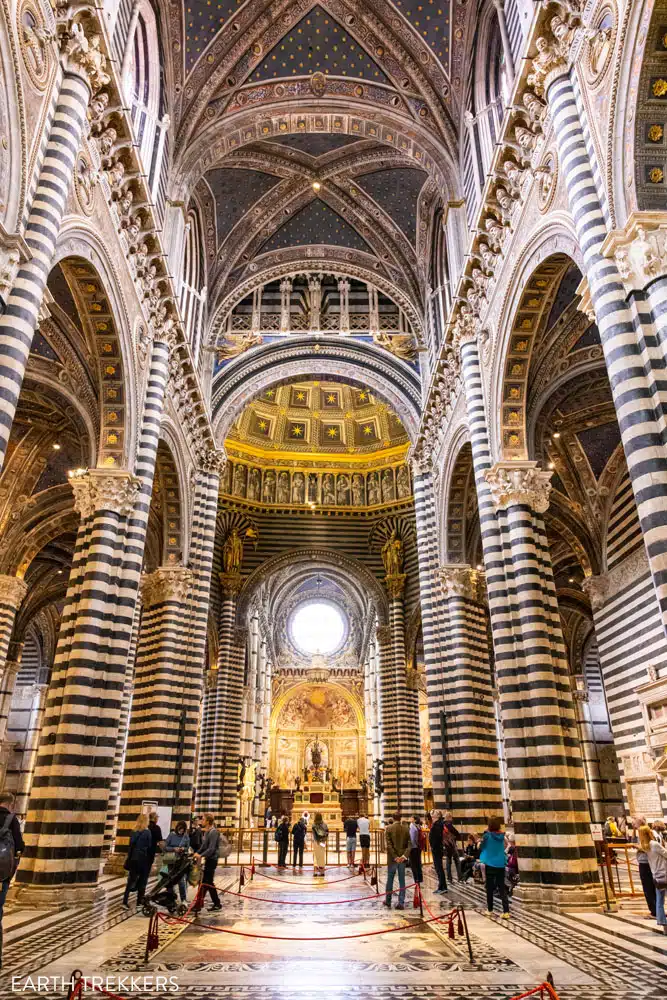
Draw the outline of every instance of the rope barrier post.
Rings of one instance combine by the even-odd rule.
[[[268,832],[266,829],[263,833],[262,850],[262,861],[261,863],[263,867],[268,867],[268,846],[269,842],[268,837]]]
[[[156,909],[151,915],[148,926],[144,962],[148,962],[152,951],[156,950],[159,945],[158,914]]]
[[[67,995],[67,1000],[74,1000],[81,995],[83,984],[82,971],[79,969],[75,969],[70,976],[70,983]]]
[[[423,898],[421,889],[421,885],[417,882],[416,890],[418,897],[420,915],[423,920],[424,915],[423,902]]]
[[[466,918],[465,910],[463,906],[458,906],[457,908],[460,916],[462,917],[464,930],[466,939],[470,962],[474,964],[474,959],[471,941]]]

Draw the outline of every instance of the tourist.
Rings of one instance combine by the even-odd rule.
[[[409,830],[401,821],[401,812],[396,812],[392,818],[392,822],[385,830],[387,862],[387,877],[384,906],[391,908],[392,904],[392,894],[395,875],[398,875],[399,889],[397,909],[405,910],[405,865],[410,842]]]
[[[666,827],[664,821],[659,820],[652,823],[651,826],[654,837],[663,847],[667,847],[667,842]]]
[[[362,866],[366,869],[370,864],[370,848],[371,844],[370,827],[370,822],[363,811],[357,821],[361,851],[361,856]]]
[[[654,838],[651,830],[646,824],[639,829],[639,848],[645,852],[651,869],[655,888],[655,898],[656,902],[655,913],[657,925],[662,927],[663,933],[667,934],[666,900],[667,888],[667,850]]]
[[[494,817],[489,820],[487,829],[482,838],[480,854],[480,860],[485,866],[487,909],[489,913],[493,913],[494,905],[494,891],[497,890],[501,900],[504,918],[509,920],[509,902],[507,890],[505,883],[505,869],[507,862],[507,857],[505,849],[505,838],[501,830],[503,820],[499,817]]]
[[[0,889],[0,968],[2,968],[2,926],[4,906],[10,884],[18,866],[19,857],[24,849],[24,843],[21,830],[17,816],[13,812],[15,797],[12,792],[4,791],[0,795],[0,866],[2,878],[2,885]]]
[[[192,820],[189,834],[190,846],[194,852],[199,851],[203,842],[203,833],[201,829],[201,824],[199,816],[194,816]]]
[[[627,822],[624,814],[617,816],[616,823],[620,835],[622,839],[627,839]]]
[[[191,846],[190,838],[187,832],[187,825],[185,821],[179,821],[167,837],[164,844],[163,857],[164,866],[160,873],[166,873],[171,865],[179,864]],[[185,902],[187,897],[187,878],[185,873],[179,881],[178,885],[181,902]],[[167,856],[174,855],[173,860]]]
[[[451,883],[452,879],[452,860],[455,866],[458,880],[461,881],[461,864],[458,849],[458,842],[460,838],[460,834],[453,823],[452,812],[446,811],[443,816],[443,845],[446,861],[447,878]]]
[[[150,863],[149,870],[152,866],[157,852],[163,840],[163,835],[160,827],[158,823],[158,814],[152,811],[149,815],[148,829],[151,836],[151,844],[149,852]]]
[[[220,854],[221,836],[216,828],[213,813],[204,815],[204,837],[201,850],[194,855],[196,860],[204,860],[204,867],[202,879],[202,891],[199,905],[196,909],[201,909],[207,892],[211,895],[212,906],[208,907],[209,911],[215,911],[223,909],[214,883],[215,874]]]
[[[438,886],[434,893],[441,894],[447,891],[447,884],[443,862],[444,850],[443,836],[444,828],[444,822],[441,810],[434,810],[432,814],[432,824],[429,833],[429,841],[434,868],[438,879]]]
[[[474,833],[467,834],[461,871],[461,881],[466,882],[473,873],[475,865],[479,858],[479,844],[478,839]]]
[[[344,823],[344,828],[346,840],[347,864],[349,868],[353,869],[355,864],[355,858],[357,843],[358,822],[355,816],[351,816],[346,819]]]
[[[303,869],[303,861],[307,826],[303,815],[294,825],[292,829],[293,863],[293,867],[297,868],[297,858],[299,868]]]
[[[646,850],[642,849],[641,845],[639,842],[636,851],[636,858],[641,882],[646,902],[652,917],[656,918],[656,891],[652,872]],[[645,817],[641,816],[636,816],[632,818],[632,827],[635,832],[637,841],[639,841],[639,831],[644,827],[650,830],[647,825]],[[654,833],[651,833],[651,839],[655,839]]]
[[[410,845],[409,862],[414,882],[419,883],[423,883],[423,874],[421,858],[424,843],[425,834],[422,829],[421,818],[415,815],[412,818],[409,828]]]
[[[268,830],[272,828],[273,822],[273,813],[270,805],[268,805],[265,811],[264,816],[265,829]]]
[[[603,828],[603,835],[606,840],[613,839],[620,839],[621,835],[615,820],[614,816],[608,816]]]
[[[329,832],[327,824],[324,822],[321,812],[316,812],[312,829],[313,844],[314,872],[314,876],[324,876],[325,872],[326,858],[326,845]]]
[[[287,867],[286,863],[289,845],[289,821],[287,816],[283,815],[275,831],[275,840],[278,844],[278,863],[277,867],[282,869]]]
[[[152,837],[149,828],[149,817],[144,813],[140,813],[130,838],[127,855],[124,866],[128,874],[122,905],[125,909],[129,908],[129,897],[132,892],[137,891],[137,905],[142,905],[148,878],[154,855],[151,855],[152,843]]]

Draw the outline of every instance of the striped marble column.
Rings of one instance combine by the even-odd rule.
[[[7,728],[17,675],[19,671],[23,643],[9,642],[8,653],[3,665],[0,681],[0,788],[4,786],[6,774],[13,743],[7,740]]]
[[[246,647],[248,639],[248,628],[235,626],[231,634],[230,654],[227,666],[226,700],[224,717],[222,755],[224,762],[222,792],[222,819],[226,825],[238,819],[239,805],[238,788],[239,763],[241,756],[241,732],[243,697],[243,687]]]
[[[187,652],[192,624],[190,606],[193,572],[184,566],[169,565],[160,567],[142,580],[142,616],[138,639],[133,694],[119,811],[116,850],[124,853],[143,801],[147,800],[172,810],[172,822],[182,819],[189,820],[201,685],[201,677],[188,672]]]
[[[103,848],[103,853],[107,853],[112,850],[117,830],[120,795],[128,733],[131,703],[132,699],[139,624],[141,616],[141,599],[139,598],[136,604],[122,696],[121,708],[107,811]]]
[[[390,600],[389,610],[390,618],[396,713],[395,721],[397,752],[397,785],[398,807],[405,817],[415,814],[422,815],[424,808],[424,800],[421,761],[421,745],[419,723],[418,691],[407,676],[404,608],[403,597],[405,582],[405,573],[392,577],[384,577]]]
[[[0,575],[0,671],[7,658],[9,645],[17,612],[27,593],[28,587],[24,580],[12,575]]]
[[[29,718],[17,785],[15,808],[16,813],[23,815],[27,812],[30,793],[39,744],[44,710],[48,688],[47,683],[37,683],[32,686],[32,698]]]
[[[608,232],[595,184],[592,165],[587,151],[573,87],[567,67],[563,61],[551,69],[543,82],[557,141],[560,168],[565,181],[570,210],[583,256],[584,269],[600,335],[625,454],[664,627],[667,632],[667,451],[664,440],[664,413],[667,406],[667,389],[664,384],[664,357],[652,326],[642,326],[642,314],[628,304],[625,288],[615,260],[604,256],[603,249]],[[655,296],[662,298],[662,283]]]
[[[521,898],[547,905],[596,905],[600,898],[596,855],[590,832],[587,790],[574,710],[565,645],[553,618],[555,590],[542,515],[547,508],[551,474],[538,469],[534,462],[502,462],[485,473],[508,549],[506,574],[510,590],[516,595],[515,650],[520,653],[520,673],[517,677],[516,663],[496,662],[496,677],[500,697],[513,816],[521,873]]]
[[[91,59],[90,44],[80,24],[72,26],[62,52],[58,75],[60,90],[37,185],[24,235],[31,254],[30,259],[20,266],[0,320],[0,470],[3,463],[47,280],[52,262],[87,118],[87,110],[91,92],[108,83],[109,78],[103,71],[106,59],[97,48]]]
[[[398,711],[394,663],[392,629],[390,624],[381,624],[377,626],[376,633],[379,655],[380,711],[382,730],[382,784],[383,790],[380,796],[382,819],[386,822],[398,808],[399,803],[398,786],[398,755],[399,751],[397,719]],[[376,794],[378,792],[376,781]]]
[[[463,377],[478,504],[494,650],[495,669],[514,827],[517,838],[522,885],[520,891],[523,899],[541,906],[597,905],[600,898],[594,849],[588,824],[583,769],[577,742],[571,698],[563,689],[562,637],[553,649],[554,628],[550,595],[552,583],[543,574],[550,553],[543,551],[544,524],[529,502],[513,504],[521,499],[537,502],[544,492],[502,494],[502,469],[492,470],[478,345],[473,327],[459,333]],[[563,710],[565,726],[560,723]]]
[[[458,828],[466,830],[476,830],[484,827],[489,816],[502,815],[502,802],[486,611],[480,599],[483,585],[479,572],[466,565],[452,564],[440,567],[441,583],[447,606],[447,653],[443,664],[442,709],[444,717],[444,759],[447,770],[449,797],[444,801],[435,804],[452,809]]]
[[[583,759],[589,805],[590,817],[593,822],[605,823],[607,812],[605,805],[604,785],[600,769],[600,761],[594,727],[591,716],[588,688],[583,674],[571,676],[571,683],[580,745]]]

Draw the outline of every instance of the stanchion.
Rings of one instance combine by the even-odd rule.
[[[414,889],[413,908],[419,908],[421,917],[423,917],[424,913],[423,906],[423,902],[421,890],[419,883],[416,883]]]
[[[262,855],[262,866],[269,867],[268,856],[269,838],[267,829],[263,832]]]
[[[459,906],[457,907],[459,918],[459,928],[462,923],[465,934],[470,961],[472,963],[474,963],[474,959],[471,941],[466,918],[465,911],[463,906]],[[458,933],[461,933],[460,929]]]
[[[151,915],[148,926],[145,953],[144,962],[147,963],[150,957],[151,952],[156,950],[159,945],[159,928],[158,913],[157,908]]]

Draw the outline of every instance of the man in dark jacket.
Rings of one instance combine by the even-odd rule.
[[[452,860],[456,869],[458,880],[461,881],[461,865],[458,847],[458,842],[461,836],[459,832],[453,823],[453,817],[451,812],[446,811],[443,818],[444,822],[443,836],[444,850],[446,861],[447,878],[452,882]]]
[[[441,894],[447,891],[447,883],[443,863],[444,848],[443,843],[443,835],[444,823],[441,811],[437,810],[433,814],[433,822],[429,834],[429,842],[434,866],[438,879],[438,888],[434,891]]]
[[[159,845],[164,839],[161,829],[158,823],[158,814],[155,812],[151,812],[149,816],[149,822],[148,829],[151,835],[151,846],[149,856],[150,867],[152,867]]]
[[[211,895],[212,906],[208,910],[214,911],[222,909],[220,899],[214,884],[215,874],[219,858],[220,844],[220,835],[216,828],[213,814],[205,814],[204,819],[204,837],[201,850],[194,855],[195,859],[204,861],[204,867],[202,881],[204,887],[202,892],[201,901],[202,905],[207,892]]]
[[[292,829],[293,861],[293,867],[296,868],[297,864],[297,857],[299,868],[303,868],[303,864],[304,850],[307,827],[304,817],[301,817],[294,825]]]
[[[193,851],[195,852],[199,851],[203,843],[203,833],[202,831],[199,817],[194,816],[191,824],[189,836],[190,840],[190,845]]]
[[[278,844],[278,868],[286,868],[286,862],[289,845],[289,837],[290,833],[289,826],[289,820],[287,816],[283,815],[279,824],[276,828],[275,835],[275,839]]]
[[[1,792],[0,797],[0,830],[8,823],[8,816],[12,817],[8,824],[9,832],[14,845],[15,869],[18,865],[18,858],[25,848],[18,820],[13,811],[15,796],[10,792]],[[2,968],[2,924],[4,905],[13,873],[12,875],[4,879],[0,891],[0,968]]]

